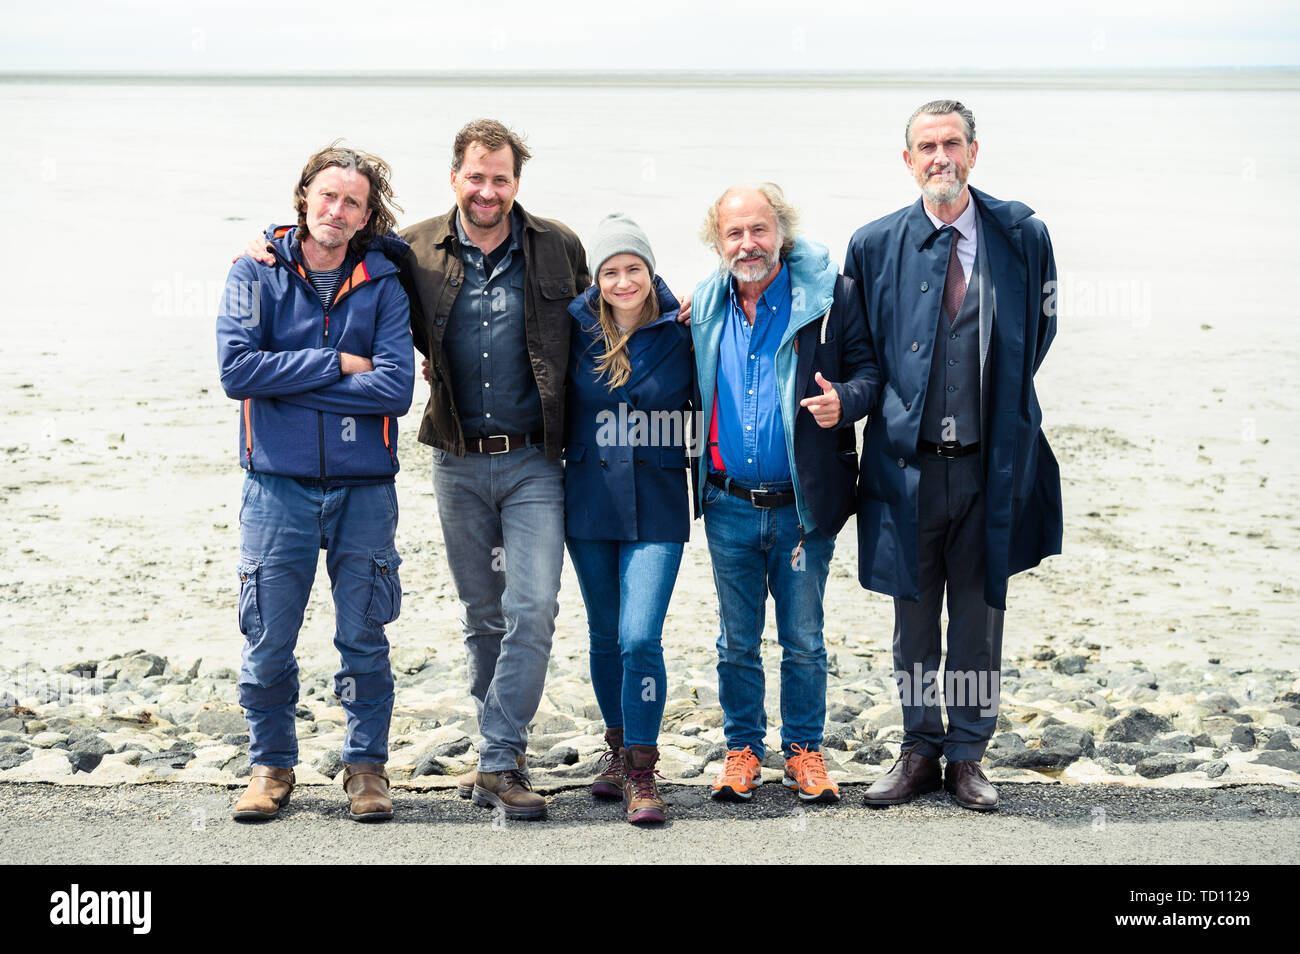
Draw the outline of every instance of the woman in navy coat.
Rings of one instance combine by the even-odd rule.
[[[573,327],[566,402],[565,501],[567,544],[588,612],[592,682],[606,727],[605,768],[591,786],[596,797],[622,798],[629,822],[664,822],[664,805],[656,786],[657,739],[667,694],[661,635],[690,523],[687,469],[694,382],[689,330],[678,322],[678,302],[654,270],[654,258],[644,233],[630,218],[617,213],[601,221],[592,245],[591,264],[596,283],[570,305]]]

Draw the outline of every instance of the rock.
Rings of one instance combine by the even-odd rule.
[[[81,736],[72,743],[69,756],[74,772],[92,772],[100,763],[104,756],[112,752],[112,746],[103,739],[96,735],[91,734]]]
[[[1230,743],[1246,750],[1254,748],[1256,743],[1256,736],[1252,729],[1248,726],[1239,724],[1232,731],[1230,739]]]
[[[837,722],[850,723],[854,721],[860,713],[860,709],[850,707],[843,704],[836,704],[828,707],[826,718],[828,722]]]
[[[1198,770],[1205,771],[1209,778],[1219,778],[1227,771],[1229,767],[1226,761],[1220,759],[1204,763],[1198,767]]]
[[[851,726],[845,723],[827,721],[823,732],[822,747],[828,749],[847,750],[848,742],[855,739],[856,734]]]
[[[194,758],[194,752],[183,750],[165,751],[156,753],[142,754],[139,765],[151,768],[168,767],[178,769],[184,768],[186,764]]]
[[[243,733],[248,732],[248,722],[241,712],[208,709],[198,711],[195,717],[198,731],[212,737],[220,737],[228,734]]]
[[[417,757],[412,767],[411,774],[412,778],[428,776],[443,776],[447,774],[446,768],[438,758],[429,750]]]
[[[305,705],[300,704],[295,707],[295,719],[315,722],[315,715],[313,711]]]
[[[438,758],[453,758],[464,754],[473,746],[469,736],[462,736],[461,738],[435,746],[430,751],[432,755]]]
[[[1031,769],[1061,770],[1079,759],[1082,753],[1081,748],[1075,744],[1066,743],[1052,748],[1031,749],[1027,748],[1009,753],[989,763],[995,767],[1005,767]]]
[[[1214,742],[1210,735],[1204,731],[1191,738],[1192,745],[1197,748],[1209,748],[1214,746]]]
[[[0,770],[5,770],[17,767],[29,761],[33,758],[33,751],[29,748],[24,747],[21,751],[0,752]]]
[[[1091,733],[1081,728],[1065,725],[1046,727],[1041,734],[1043,748],[1056,748],[1062,746],[1074,745],[1080,749],[1082,757],[1092,758],[1096,751],[1094,739]]]
[[[245,745],[249,743],[250,737],[248,731],[238,732],[227,733],[221,736],[221,740],[224,744],[239,745]]]
[[[25,729],[23,719],[15,717],[0,718],[0,731],[19,733],[23,733]]]
[[[1052,659],[1052,669],[1057,672],[1070,675],[1081,673],[1087,668],[1088,661],[1087,657],[1077,654],[1068,654]]]
[[[322,753],[312,764],[314,769],[323,776],[333,779],[344,769],[341,754],[338,750],[331,749]]]
[[[1115,742],[1109,742],[1103,741],[1096,749],[1098,755],[1118,763],[1135,765],[1144,760],[1160,753],[1153,747],[1137,743]]]
[[[1042,649],[1037,651],[1032,656],[1032,660],[1040,662],[1047,662],[1053,660],[1057,653],[1051,649]]]
[[[548,735],[572,735],[578,732],[577,723],[567,715],[558,713],[549,716],[532,730],[535,734]]]
[[[1270,737],[1263,749],[1271,751],[1296,752],[1296,748],[1291,739],[1287,734],[1276,730]]]
[[[1300,752],[1286,752],[1274,750],[1264,750],[1256,757],[1254,761],[1262,764],[1284,769],[1291,772],[1300,773]]]
[[[893,752],[888,745],[878,742],[869,742],[855,749],[849,761],[857,763],[876,765],[893,761]]]
[[[698,746],[694,754],[696,764],[702,768],[707,767],[710,763],[724,761],[727,751],[725,743],[711,743]]]
[[[575,765],[579,760],[579,753],[571,746],[558,743],[537,759],[535,764],[540,767],[551,768]]]
[[[166,671],[167,659],[150,653],[138,652],[118,661],[118,680],[130,680],[137,685],[145,679],[150,677],[164,675]]]
[[[1149,743],[1157,733],[1173,731],[1174,726],[1168,718],[1157,715],[1142,707],[1138,707],[1126,713],[1108,726],[1103,736],[1104,742]]]
[[[1160,752],[1171,753],[1189,753],[1196,749],[1191,736],[1187,733],[1177,732],[1158,736],[1149,743]]]
[[[1160,778],[1168,775],[1195,770],[1203,762],[1199,759],[1178,753],[1161,752],[1143,760],[1137,764],[1137,773],[1147,778]]]
[[[1229,713],[1239,708],[1240,704],[1236,699],[1226,692],[1214,692],[1199,700],[1200,704],[1210,711],[1220,713]]]
[[[1024,740],[1017,734],[1013,732],[1003,732],[993,738],[986,750],[985,757],[991,761],[994,761],[1025,749],[1026,747]]]

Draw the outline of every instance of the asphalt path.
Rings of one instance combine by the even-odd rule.
[[[339,787],[300,787],[279,819],[259,824],[237,824],[228,815],[240,790],[198,785],[166,784],[95,788],[13,783],[0,785],[0,864],[157,864],[572,863],[915,863],[1292,864],[1300,854],[1300,793],[1261,785],[1195,790],[1140,789],[1106,786],[1002,783],[1000,810],[990,814],[965,810],[940,791],[906,805],[874,810],[861,803],[862,786],[845,786],[839,805],[802,805],[780,784],[765,784],[748,804],[711,801],[706,787],[666,786],[670,823],[651,829],[624,824],[619,803],[594,803],[584,786],[552,792],[546,821],[510,822],[447,791],[394,793],[395,818],[386,824],[357,824],[347,817],[345,797]]]

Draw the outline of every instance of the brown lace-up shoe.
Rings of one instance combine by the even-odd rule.
[[[521,820],[539,819],[545,816],[547,804],[545,799],[532,791],[531,784],[525,773],[517,769],[494,773],[478,772],[471,799],[475,804],[486,807],[500,808],[506,817]]]
[[[624,773],[622,780],[622,798],[628,822],[635,824],[662,823],[666,821],[665,805],[657,790],[655,766],[660,755],[656,746],[632,745],[623,750]]]
[[[869,787],[864,796],[864,803],[875,807],[907,803],[918,795],[937,790],[941,784],[941,773],[939,759],[922,756],[913,748],[902,752],[890,770]]]
[[[991,811],[997,809],[998,793],[995,787],[989,782],[978,761],[965,760],[946,763],[945,769],[944,786],[962,807],[980,811]]]
[[[591,788],[591,793],[594,797],[602,799],[615,799],[624,797],[624,770],[623,751],[624,731],[622,727],[606,728],[605,735],[607,750],[598,760],[605,765],[593,782]]]
[[[385,771],[384,763],[366,763],[344,764],[343,788],[350,800],[350,816],[354,821],[367,822],[385,821],[392,818],[392,803],[389,793],[389,781]]]
[[[265,821],[276,817],[281,809],[288,805],[295,783],[294,770],[256,764],[252,769],[249,785],[234,807],[233,818],[238,821]]]
[[[470,799],[473,793],[473,789],[477,779],[478,773],[476,768],[457,777],[457,793],[461,799]],[[519,770],[527,774],[527,769],[525,756],[521,755],[516,759]]]

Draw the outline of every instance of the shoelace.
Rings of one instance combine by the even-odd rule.
[[[611,748],[600,756],[597,763],[597,767],[604,766],[598,775],[615,774],[619,774],[623,771],[623,766],[620,752],[617,749]]]
[[[797,776],[801,775],[806,776],[810,783],[829,786],[831,782],[825,768],[824,759],[820,751],[810,751],[796,743],[791,745],[791,750],[795,753],[790,760]]]
[[[628,770],[624,773],[626,778],[633,786],[635,798],[658,798],[654,777],[664,779],[665,777],[653,768],[642,770]]]
[[[503,782],[507,788],[513,785],[517,785],[529,791],[532,791],[531,783],[525,774],[521,771],[517,769],[503,771],[501,774]]]
[[[741,774],[750,760],[756,758],[748,745],[743,750],[727,752],[723,773],[725,776]]]

